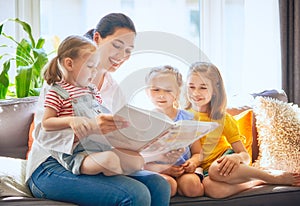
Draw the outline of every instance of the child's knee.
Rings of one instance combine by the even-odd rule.
[[[104,152],[100,152],[89,155],[89,158],[92,158],[96,165],[95,169],[96,168],[98,168],[99,172],[97,173],[104,172],[105,174],[106,170],[116,174],[121,174],[122,172],[122,171],[119,158],[114,152],[110,151],[106,151]]]
[[[168,182],[170,186],[171,192],[170,196],[172,197],[176,195],[178,187],[177,185],[177,181],[172,177],[168,175],[161,174],[161,176],[163,176]]]
[[[135,152],[128,151],[128,150],[117,149],[113,151],[119,157],[120,161],[124,174],[130,174],[134,172],[142,169],[144,165],[144,160],[142,156],[139,153]]]
[[[184,175],[177,180],[178,184],[178,190],[180,194],[189,197],[196,197],[203,196],[204,194],[204,187],[201,182],[200,178],[195,174],[188,174]]]

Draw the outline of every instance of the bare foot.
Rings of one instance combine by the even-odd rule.
[[[268,183],[275,184],[289,185],[294,186],[300,186],[300,173],[293,173],[282,171],[269,171],[273,176],[274,178]]]
[[[244,184],[248,184],[248,188],[252,188],[253,187],[265,184],[265,181],[259,180],[253,179],[255,180],[252,180],[248,182],[247,182]]]

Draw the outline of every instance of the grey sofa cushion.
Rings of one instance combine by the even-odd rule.
[[[244,206],[249,205],[258,206],[270,206],[295,205],[300,205],[300,187],[296,187],[277,185],[262,185],[248,190],[240,193],[236,195],[223,199],[215,199],[207,197],[189,198],[178,196],[172,197],[170,205],[175,206],[189,206],[193,205],[218,206],[239,206],[243,205]]]
[[[38,97],[28,97],[24,98],[5,100],[1,100],[0,103],[0,155],[5,156],[25,159],[28,148],[28,136],[31,123],[33,119],[33,115],[37,104]]]

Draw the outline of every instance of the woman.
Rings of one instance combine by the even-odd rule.
[[[58,163],[55,159],[50,157],[50,150],[68,153],[72,150],[74,135],[71,131],[67,129],[55,137],[42,139],[38,138],[41,131],[41,117],[42,111],[41,109],[36,113],[35,124],[35,129],[33,134],[35,138],[28,159],[26,178],[27,182],[32,193],[35,197],[45,198],[58,201],[71,202],[80,205],[169,205],[169,200],[170,188],[166,181],[159,175],[146,171],[140,171],[130,176],[118,175],[106,176],[102,173],[95,175],[75,175],[68,171]],[[98,68],[97,84],[99,89],[103,91],[103,99],[111,101],[105,94],[111,88],[115,91],[116,85],[107,72],[113,72],[125,61],[130,57],[130,53],[133,48],[136,32],[132,22],[125,14],[112,13],[104,17],[100,21],[96,29],[89,32],[90,35],[99,46],[101,51],[100,64]],[[118,125],[109,114],[101,114],[97,120],[97,124],[101,133],[107,133],[117,129]],[[44,100],[43,93],[40,97],[40,102]]]
[[[119,105],[125,100],[119,87],[115,80],[113,80],[109,72],[113,72],[117,70],[126,60],[128,60],[134,47],[134,42],[136,33],[134,24],[126,15],[118,13],[111,13],[100,20],[95,29],[90,30],[84,35],[91,39],[99,45],[100,53],[100,63],[98,67],[98,75],[95,79],[95,83],[97,84],[100,91],[101,95],[104,100],[104,105],[111,111]],[[115,28],[119,28],[116,31]],[[117,101],[113,101],[114,98]]]

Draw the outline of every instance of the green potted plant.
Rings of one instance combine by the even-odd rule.
[[[4,131],[0,133],[0,140],[6,140],[0,143],[0,155],[11,156],[14,154],[19,154],[14,157],[25,158],[26,153],[28,148],[23,146],[27,144],[29,133],[29,126],[33,119],[33,115],[36,109],[39,91],[43,83],[43,79],[41,76],[42,69],[48,61],[48,57],[51,53],[47,54],[43,48],[46,39],[40,37],[36,41],[32,34],[31,26],[27,23],[17,18],[9,18],[0,23],[0,61],[2,62],[0,65],[0,131]],[[21,26],[25,34],[25,38],[18,40],[12,35],[5,33],[5,25],[9,23],[13,23],[17,26]],[[6,39],[7,44],[3,44],[3,39]],[[14,148],[14,151],[10,151],[9,148]]]
[[[17,18],[10,18],[0,23],[0,38],[5,38],[9,40],[12,44],[10,45],[6,44],[0,45],[0,46],[4,52],[0,54],[0,60],[5,61],[2,65],[0,76],[0,99],[5,99],[8,97],[14,97],[21,98],[31,96],[39,96],[39,90],[43,84],[43,80],[41,76],[41,71],[42,69],[48,61],[48,55],[45,51],[43,47],[45,42],[45,39],[41,37],[36,41],[33,36],[31,26],[27,23]],[[23,38],[18,41],[14,37],[9,35],[4,32],[4,25],[10,22],[13,22],[22,27],[24,32],[27,34],[27,38]],[[8,73],[11,68],[15,68],[14,83],[11,83]],[[6,52],[8,48],[13,48],[15,52],[12,54]],[[8,91],[11,86],[12,90]]]

